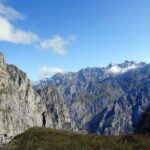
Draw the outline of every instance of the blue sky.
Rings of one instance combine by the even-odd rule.
[[[142,61],[150,62],[150,1],[148,0],[29,0],[0,0],[0,49],[5,55],[8,63],[17,65],[21,69],[26,72],[31,80],[38,80],[42,78],[50,76],[57,72],[72,71],[77,71],[82,68],[89,67],[102,67],[107,65],[110,63],[120,63],[126,60],[133,60],[137,62]]]

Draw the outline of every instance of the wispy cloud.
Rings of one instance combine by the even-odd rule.
[[[14,20],[19,19],[20,20],[24,19],[24,16],[19,12],[12,8],[8,6],[5,6],[3,3],[3,1],[0,1],[0,15],[8,19],[9,20]]]
[[[50,77],[57,73],[65,73],[65,72],[62,68],[54,67],[42,66],[44,67],[42,67],[38,69],[38,73],[39,79],[43,79],[49,77]]]
[[[38,46],[38,47],[49,50],[61,55],[65,54],[69,45],[73,43],[72,42],[76,39],[76,36],[73,36],[73,35],[66,39],[62,37],[59,35],[55,35],[50,38],[46,40],[40,42]]]
[[[16,44],[33,44],[33,43],[39,48],[46,49],[55,53],[61,55],[65,54],[68,48],[76,38],[76,36],[72,35],[67,38],[64,38],[58,34],[57,35],[53,35],[51,38],[43,40],[41,40],[39,36],[35,33],[27,30],[27,31],[24,30],[19,28],[14,25],[14,21],[18,21],[21,20],[25,21],[25,19],[24,15],[13,8],[9,6],[6,6],[5,2],[7,1],[5,0],[0,0],[0,41],[9,42]]]
[[[13,42],[11,43],[20,44],[29,44],[31,43],[39,40],[39,37],[34,33],[29,31],[25,31],[16,27],[13,25],[13,21],[23,19],[24,17],[23,15],[14,9],[10,7],[4,5],[3,1],[0,1],[0,41]]]
[[[0,41],[4,41],[11,42],[17,44],[29,44],[34,42],[38,40],[39,39],[37,35],[36,34],[29,31],[24,31],[13,26],[13,24],[12,24],[5,18],[0,16]]]

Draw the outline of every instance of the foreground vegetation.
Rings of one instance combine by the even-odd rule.
[[[136,136],[106,136],[90,135],[86,135],[69,132],[65,131],[52,129],[44,128],[32,128],[14,138],[14,143],[10,146],[2,148],[0,148],[2,150],[10,150],[8,149],[15,150],[149,150],[150,148],[150,136],[134,135]]]

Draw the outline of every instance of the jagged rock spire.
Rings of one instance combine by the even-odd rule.
[[[1,68],[5,68],[6,66],[5,60],[4,56],[2,52],[0,52],[0,66]]]

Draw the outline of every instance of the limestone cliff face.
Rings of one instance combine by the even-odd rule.
[[[46,111],[46,126],[49,127],[70,130],[76,130],[74,123],[71,120],[68,111],[67,107],[65,105],[63,100],[55,90],[51,88],[46,88],[42,89],[37,92],[32,88],[32,85],[26,74],[20,70],[14,65],[9,65],[5,63],[4,55],[0,53],[0,135],[2,135],[6,134],[9,136],[14,136],[22,132],[31,127],[38,126],[42,126],[42,113]]]
[[[47,118],[48,116],[50,121],[51,119],[51,121],[47,126],[51,127],[52,128],[62,129],[67,130],[71,130],[76,131],[77,129],[73,120],[72,121],[69,113],[69,109],[67,107],[63,98],[59,93],[59,92],[51,87],[45,87],[41,89],[38,89],[37,91],[41,97],[43,101],[46,106],[47,110]]]
[[[32,88],[31,82],[30,81],[25,73],[19,70],[16,66],[12,65],[7,65],[5,62],[4,57],[1,53],[0,56],[0,134],[5,134],[13,136],[24,131],[30,127],[35,126],[41,126],[41,115],[43,111],[47,111],[45,106],[42,102],[40,97]]]

